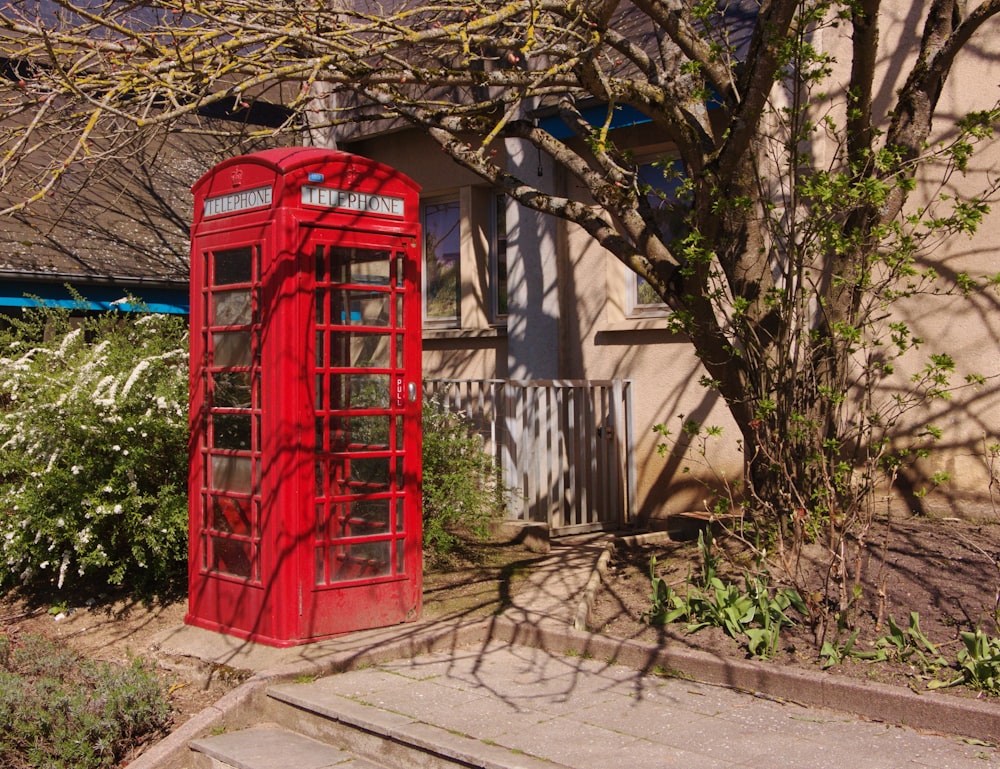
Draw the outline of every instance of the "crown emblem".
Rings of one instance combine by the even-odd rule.
[[[233,187],[237,187],[242,184],[243,176],[243,170],[240,168],[235,168],[231,173],[231,179]]]

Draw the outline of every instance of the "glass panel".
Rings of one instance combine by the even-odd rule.
[[[396,560],[396,574],[405,574],[404,561],[404,540],[400,539],[395,540]]]
[[[350,459],[349,483],[352,489],[357,492],[375,492],[389,489],[390,479],[389,457],[364,457]]]
[[[326,256],[324,246],[320,245],[317,245],[315,252],[316,278],[317,282],[324,282],[326,273]]]
[[[251,459],[247,457],[231,456],[216,456],[211,456],[211,481],[210,488],[217,490],[223,490],[249,494],[252,490]]]
[[[324,556],[325,552],[325,548],[321,547],[317,547],[315,550],[315,583],[313,584],[320,585],[327,582],[325,571],[326,560]]]
[[[243,578],[251,578],[251,546],[249,542],[232,540],[219,537],[211,537],[213,554],[212,569],[219,572]]]
[[[220,291],[212,294],[212,325],[222,326],[243,325],[249,325],[252,320],[251,293],[249,289],[242,290]]]
[[[403,497],[396,497],[396,527],[395,529],[397,533],[402,533],[404,530],[404,510],[405,506]]]
[[[335,504],[330,519],[318,522],[318,534],[319,538],[340,539],[389,533],[392,499],[363,500],[359,499]]]
[[[330,293],[330,323],[344,325],[387,326],[391,323],[389,313],[391,295],[387,293],[361,291],[337,290]]]
[[[395,365],[397,369],[402,369],[404,366],[403,362],[404,358],[403,356],[404,348],[404,338],[401,334],[396,336],[396,361]]]
[[[251,351],[251,332],[239,331],[212,333],[213,357],[213,365],[220,368],[243,367],[250,367],[252,358]]]
[[[217,531],[242,535],[249,535],[251,531],[250,500],[227,497],[216,497],[212,497],[212,515],[211,528]]]
[[[335,248],[330,249],[330,257],[332,262],[331,277],[332,282],[388,286],[390,277],[390,252],[382,250]]]
[[[250,246],[224,251],[214,252],[214,266],[213,285],[227,285],[252,282],[252,248]]]
[[[458,200],[426,204],[424,211],[425,314],[429,320],[459,320],[460,283],[460,208]]]
[[[315,347],[316,359],[316,364],[319,368],[325,366],[325,352],[326,348],[324,332],[318,331],[316,335],[316,343]]]
[[[403,310],[403,294],[397,294],[396,299],[396,320],[395,318],[396,327],[401,329],[405,327],[405,320]]]
[[[324,381],[325,377],[318,373],[315,378],[315,410],[321,410],[325,408],[325,392]]]
[[[388,451],[392,417],[376,415],[369,416],[334,417],[330,419],[330,452],[352,451]]]
[[[330,354],[330,366],[339,367],[371,368],[389,368],[391,363],[390,336],[385,334],[354,332],[335,332],[331,335]]]
[[[362,409],[389,408],[390,402],[390,376],[378,374],[342,374],[330,376],[329,409]]]
[[[336,546],[330,549],[330,559],[331,581],[341,581],[353,579],[378,577],[390,574],[391,558],[391,543],[387,541],[354,543],[344,546]]]
[[[213,387],[213,406],[220,408],[251,408],[251,393],[250,380],[251,376],[249,372],[215,372],[211,374]]]
[[[325,314],[327,304],[326,289],[316,289],[316,324],[321,325],[327,322]]]
[[[212,415],[213,431],[213,438],[212,447],[219,449],[234,450],[251,450],[251,414],[221,414],[217,413]]]
[[[507,200],[505,195],[497,195],[496,200],[494,226],[493,265],[494,307],[496,316],[503,316],[508,313],[507,302],[507,233],[506,218]]]
[[[391,499],[376,499],[374,500],[356,500],[350,503],[351,511],[349,520],[350,530],[350,535],[355,536],[369,535],[388,532],[390,521],[390,513]]]

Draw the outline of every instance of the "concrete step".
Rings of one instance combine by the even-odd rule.
[[[338,675],[309,683],[282,684],[269,687],[265,715],[266,719],[287,730],[323,743],[336,746],[349,754],[369,761],[386,769],[453,769],[460,767],[479,769],[566,769],[559,764],[527,755],[519,751],[440,727],[400,713],[381,709],[364,701],[364,692],[345,693],[339,689]],[[305,769],[303,764],[289,762],[284,766]]]
[[[339,748],[275,726],[263,725],[252,728],[213,736],[191,741],[190,748],[194,754],[190,769],[333,769],[383,769],[368,761],[354,756]]]

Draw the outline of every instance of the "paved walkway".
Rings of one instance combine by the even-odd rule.
[[[771,769],[893,769],[905,767],[984,767],[1000,763],[996,750],[957,739],[859,719],[831,710],[807,707],[689,681],[644,675],[626,667],[512,644],[489,643],[483,647],[440,652],[320,679],[310,686],[328,697],[335,711],[337,699],[346,699],[550,762],[575,769],[722,769],[726,767],[767,767]]]
[[[165,650],[259,671],[246,686],[272,686],[307,673],[324,675],[308,687],[337,702],[443,735],[462,735],[483,746],[502,746],[524,757],[526,767],[545,762],[574,769],[643,769],[647,767],[741,767],[851,769],[914,767],[1000,767],[1000,704],[960,699],[939,694],[919,695],[893,687],[844,682],[822,674],[808,675],[771,665],[718,659],[681,649],[658,649],[575,631],[604,545],[596,537],[557,547],[533,573],[502,617],[470,624],[428,623],[377,630],[292,649],[269,649],[193,628],[178,628],[161,639]],[[252,697],[237,691],[131,766],[143,769],[172,765],[157,759],[181,741],[234,719],[232,711]],[[881,720],[921,724],[919,729],[886,724]],[[675,678],[655,674],[672,670]],[[485,756],[479,766],[493,766]]]

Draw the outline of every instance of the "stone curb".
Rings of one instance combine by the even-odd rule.
[[[616,547],[627,547],[670,540],[664,531],[619,538],[607,544],[587,584],[587,591],[578,604],[574,629],[542,623],[532,628],[518,627],[503,617],[494,627],[494,640],[503,640],[537,647],[551,652],[580,654],[649,673],[691,679],[803,705],[829,708],[871,720],[978,739],[1000,740],[1000,707],[993,703],[932,691],[920,692],[898,686],[838,677],[831,673],[788,669],[768,662],[725,658],[685,647],[665,648],[588,632],[592,608],[609,560]]]

